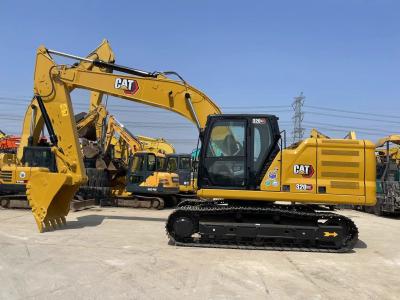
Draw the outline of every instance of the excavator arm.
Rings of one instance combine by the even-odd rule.
[[[139,140],[143,143],[144,146],[144,150],[156,153],[168,154],[172,154],[175,153],[175,149],[173,145],[162,138],[154,138],[138,135]]]
[[[81,156],[70,95],[74,88],[56,80],[51,82],[52,93],[40,95],[40,86],[46,82],[45,78],[51,75],[57,65],[45,50],[37,49],[34,78],[34,91],[35,95],[28,108],[25,115],[20,143],[17,154],[17,162],[21,164],[25,148],[32,146],[37,146],[45,124],[50,135],[52,144],[51,151],[55,158],[57,172],[49,172],[49,169],[32,167],[31,174],[27,186],[27,197],[39,229],[43,231],[45,227],[54,227],[65,222],[65,217],[68,213],[70,201],[80,185],[86,181],[86,177]],[[114,55],[107,39],[89,55],[87,59],[99,59],[109,62],[114,62]],[[95,65],[87,61],[81,61],[70,68],[85,70],[85,69],[106,72],[111,71]],[[102,94],[94,91],[91,94],[91,106],[98,105],[102,100]]]
[[[100,104],[93,109],[91,105],[91,109],[87,115],[83,118],[77,122],[77,128],[79,137],[84,138],[91,140],[96,140],[101,138],[102,136],[104,124],[108,114],[107,110],[104,105]],[[96,92],[92,92],[91,100],[93,98],[93,94],[97,96],[102,94]],[[92,128],[94,128],[94,132],[92,132]]]
[[[112,138],[116,132],[120,137],[128,146],[128,147],[132,153],[143,150],[143,145],[139,139],[128,131],[114,116],[110,116],[108,120],[108,124],[107,128],[106,139],[104,149],[107,154],[112,144]],[[130,158],[128,154],[126,158]]]

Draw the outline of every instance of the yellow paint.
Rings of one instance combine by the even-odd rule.
[[[65,104],[60,104],[61,115],[64,117],[67,117],[68,115],[68,106]]]
[[[261,183],[261,191],[278,192],[282,200],[288,198],[282,194],[293,194],[292,201],[305,202],[325,202],[319,199],[327,198],[326,202],[332,202],[353,204],[374,205],[376,201],[375,192],[376,185],[375,182],[376,173],[375,166],[374,143],[361,140],[308,138],[303,141],[294,147],[285,149],[278,154],[272,163]],[[304,174],[295,174],[294,169],[294,165],[303,165],[312,166],[314,170],[312,176],[304,176]],[[274,169],[278,170],[277,175],[278,187],[267,183],[272,180],[269,175]],[[313,187],[311,190],[299,190],[297,185],[309,185]],[[270,195],[264,193],[262,198],[266,200],[271,199]],[[293,196],[299,193],[306,194],[308,198]],[[290,192],[285,192],[284,186],[290,187]],[[317,191],[320,188],[325,188],[325,193]],[[336,195],[334,199],[328,200],[331,195]],[[279,201],[276,196],[273,196],[274,201]],[[314,194],[320,194],[313,198]]]
[[[324,232],[324,237],[335,237],[339,235],[335,232]]]

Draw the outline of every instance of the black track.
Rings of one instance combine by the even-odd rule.
[[[222,248],[275,250],[284,251],[336,252],[350,252],[358,240],[358,229],[351,219],[344,216],[329,212],[315,210],[312,206],[302,205],[286,205],[272,204],[264,206],[246,205],[237,202],[233,204],[227,203],[188,200],[183,202],[168,218],[166,226],[167,233],[172,243],[179,246]],[[286,226],[292,230],[292,235],[286,238],[252,234],[257,230],[251,230],[249,235],[240,234],[233,237],[223,238],[208,233],[200,232],[201,224],[209,225],[207,223],[225,226],[240,230],[245,227],[254,229],[260,223],[269,226]],[[309,229],[313,231],[323,231],[318,220],[324,220],[325,225],[339,228],[340,234],[334,238],[335,243],[325,242],[330,238],[323,238],[320,233],[311,239],[297,238],[294,232]],[[192,235],[181,236],[177,231],[186,229],[176,226],[192,227],[193,223]],[[242,228],[240,221],[231,221],[238,216],[246,215],[247,220]],[[191,224],[185,223],[178,224],[178,221],[183,219],[190,220]],[[254,223],[248,221],[249,217],[254,219]],[[271,220],[264,223],[263,220]]]

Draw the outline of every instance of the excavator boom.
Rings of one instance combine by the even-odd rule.
[[[182,80],[180,81],[173,80],[167,77],[171,72],[161,73],[163,72],[150,73],[97,60],[92,60],[63,53],[43,48],[42,50],[51,53],[90,62],[99,67],[108,68],[129,74],[134,76],[114,74],[109,74],[88,70],[60,66],[57,77],[67,85],[76,88],[81,88],[108,94],[120,98],[133,101],[140,103],[173,111],[183,116],[195,124],[200,130],[204,128],[208,115],[221,114],[221,111],[215,103],[203,93]],[[49,93],[51,89],[51,78],[47,77],[47,83],[42,85],[42,93]]]
[[[175,149],[173,145],[162,138],[153,138],[140,135],[137,136],[144,147],[144,150],[152,152],[157,152],[165,154],[171,154],[175,153]]]

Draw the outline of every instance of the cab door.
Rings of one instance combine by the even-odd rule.
[[[201,185],[205,188],[220,188],[241,189],[246,189],[248,177],[247,149],[248,121],[244,118],[232,118],[223,117],[214,119],[206,126],[210,128],[205,134],[203,147],[201,152],[203,163],[199,170],[199,175],[198,179]]]
[[[147,187],[146,180],[155,173],[156,169],[156,156],[152,153],[143,154],[145,153],[140,153],[134,155],[130,164],[130,169],[129,167],[127,190],[129,192],[143,192],[147,191]]]

